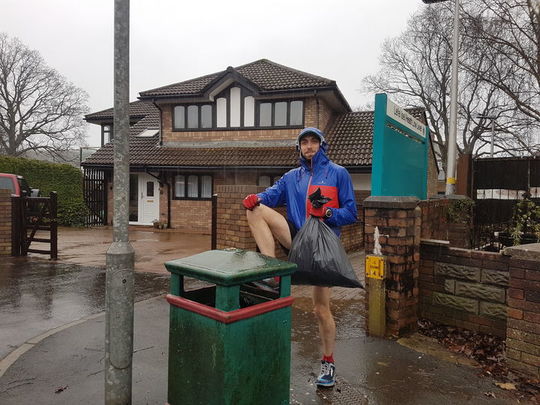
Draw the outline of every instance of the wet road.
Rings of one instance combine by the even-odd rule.
[[[0,276],[0,359],[29,339],[49,330],[104,310],[105,278],[105,269],[99,268],[25,258],[2,258]],[[168,290],[169,278],[167,274],[143,273],[135,272],[135,296],[137,301],[163,294]]]
[[[210,235],[191,234],[175,230],[156,230],[150,227],[138,227],[130,226],[129,231],[130,242],[135,252],[135,270],[139,272],[154,272],[167,274],[166,270],[163,265],[164,262],[199,253],[210,249],[211,245]],[[71,228],[63,227],[59,228],[59,238],[58,242],[59,254],[59,261],[87,266],[104,267],[105,263],[106,252],[111,245],[112,237],[112,226],[91,228]],[[34,248],[39,248],[39,244],[31,244]]]

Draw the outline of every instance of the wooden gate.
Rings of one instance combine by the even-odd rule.
[[[57,259],[58,254],[57,239],[57,196],[56,192],[52,192],[49,197],[12,197],[12,255],[17,256],[25,256],[29,253],[47,254],[52,259]],[[31,247],[33,242],[46,244],[46,248]]]

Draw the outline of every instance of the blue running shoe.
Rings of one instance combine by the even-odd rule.
[[[321,371],[316,383],[317,386],[326,387],[333,387],[335,384],[335,364],[330,362],[323,360],[321,362]]]

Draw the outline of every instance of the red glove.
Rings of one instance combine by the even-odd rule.
[[[248,210],[253,210],[256,206],[260,204],[260,200],[258,196],[255,194],[251,194],[247,196],[246,196],[243,201],[242,203],[244,207]]]
[[[328,208],[327,208],[324,206],[323,206],[319,208],[315,208],[310,204],[308,204],[308,214],[315,217],[324,217]]]

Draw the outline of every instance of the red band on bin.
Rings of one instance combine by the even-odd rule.
[[[228,312],[224,311],[181,297],[169,294],[167,294],[166,299],[171,305],[199,314],[223,323],[227,324],[254,317],[255,316],[279,309],[287,307],[292,305],[294,298],[289,296],[243,308]]]

